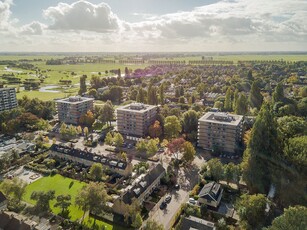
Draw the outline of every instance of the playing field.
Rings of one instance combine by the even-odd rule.
[[[69,194],[72,198],[72,204],[69,209],[70,211],[70,215],[72,220],[78,220],[82,218],[83,213],[84,212],[74,205],[75,198],[78,193],[86,183],[85,183],[58,175],[52,176],[44,177],[28,185],[26,189],[26,193],[23,198],[26,202],[31,204],[35,204],[35,201],[30,199],[30,197],[33,191],[44,191],[55,190],[55,196],[61,195],[65,195]],[[106,226],[108,230],[117,229],[124,229],[119,226],[114,226],[110,224],[97,220],[96,225],[102,226],[102,225]],[[54,208],[55,200],[52,200],[50,204],[52,211],[57,214],[61,212],[60,208]],[[84,222],[89,226],[94,222],[93,218],[86,217]]]

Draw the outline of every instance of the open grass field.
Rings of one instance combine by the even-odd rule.
[[[52,176],[44,177],[28,185],[26,189],[26,193],[23,199],[28,203],[35,204],[35,201],[30,199],[30,197],[33,191],[44,191],[55,190],[55,195],[70,194],[72,198],[72,204],[69,209],[70,211],[70,215],[72,220],[78,220],[82,218],[83,213],[84,212],[74,205],[76,195],[77,195],[80,190],[85,185],[85,183],[58,175]],[[107,230],[121,230],[125,228],[119,226],[115,226],[96,219],[96,225],[101,226],[105,225]],[[52,211],[57,214],[61,212],[60,208],[54,208],[55,200],[52,200],[50,204]],[[84,221],[88,226],[91,226],[94,220],[87,216]]]
[[[50,101],[59,98],[63,98],[70,95],[71,94],[61,92],[57,93],[46,92],[32,91],[22,91],[16,94],[17,98],[17,99],[21,99],[24,95],[28,96],[30,99],[37,98],[44,101]]]

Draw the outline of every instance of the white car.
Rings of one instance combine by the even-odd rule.
[[[188,203],[192,204],[196,204],[196,200],[193,198],[189,198],[189,199]]]

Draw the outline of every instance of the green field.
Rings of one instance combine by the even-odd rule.
[[[48,101],[53,100],[57,98],[62,98],[67,96],[70,94],[62,93],[63,92],[57,93],[44,92],[34,91],[22,91],[16,94],[17,98],[17,99],[21,99],[24,95],[28,96],[30,99],[37,98],[44,101]]]
[[[63,194],[64,195],[69,194],[72,198],[72,204],[69,209],[70,211],[70,215],[72,220],[78,220],[82,218],[83,213],[84,212],[74,205],[76,195],[85,184],[85,183],[58,175],[53,176],[44,177],[28,185],[26,189],[26,193],[23,199],[28,203],[35,204],[35,201],[30,199],[30,197],[33,191],[44,191],[55,190],[55,196]],[[96,225],[100,226],[105,225],[108,230],[117,229],[119,230],[124,229],[118,226],[114,226],[110,224],[97,220]],[[55,200],[52,200],[50,204],[52,211],[57,214],[61,212],[60,208],[53,207]],[[93,218],[85,217],[85,222],[89,227],[94,222]]]

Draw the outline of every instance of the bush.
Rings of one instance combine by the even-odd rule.
[[[190,196],[193,196],[198,195],[200,189],[200,185],[198,184],[196,184],[193,189],[190,193]]]

